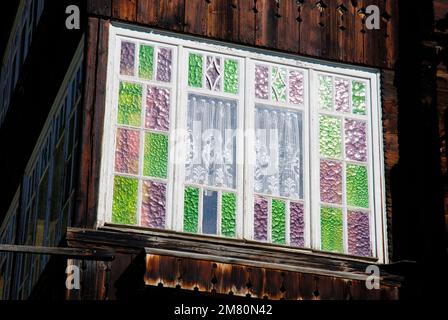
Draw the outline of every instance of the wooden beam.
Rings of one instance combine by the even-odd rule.
[[[329,275],[334,276],[345,277],[358,279],[366,275],[366,268],[372,264],[380,266],[381,275],[384,281],[393,284],[399,284],[403,280],[401,275],[390,273],[383,269],[381,265],[376,263],[375,259],[365,259],[318,252],[308,249],[302,249],[281,247],[244,240],[230,239],[193,235],[188,235],[171,231],[161,231],[115,226],[107,226],[99,230],[78,229],[68,228],[66,238],[68,246],[89,248],[93,246],[99,248],[112,248],[118,252],[139,253],[143,249],[148,251],[161,250],[166,254],[172,253],[172,257],[180,252],[186,256],[205,255],[216,260],[237,263],[234,261],[247,265],[249,260],[255,264],[262,264],[265,268],[290,270],[290,268],[300,268],[300,272],[304,272]]]
[[[61,256],[72,259],[88,260],[107,261],[113,261],[115,258],[113,251],[109,250],[99,249],[73,248],[49,247],[34,246],[14,245],[10,245],[0,244],[0,252],[17,253],[33,254],[44,255],[52,255]]]

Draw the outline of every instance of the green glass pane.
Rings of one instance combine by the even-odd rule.
[[[135,225],[136,223],[137,200],[138,188],[138,180],[124,177],[116,176],[114,180],[113,206],[112,211],[112,222],[118,224]]]
[[[145,142],[144,167],[144,175],[147,176],[166,179],[167,177],[168,155],[168,137],[163,134],[150,133],[146,133]]]
[[[354,114],[365,115],[366,113],[366,87],[365,83],[356,81],[352,81],[352,96],[353,112]]]
[[[334,158],[340,158],[342,153],[341,124],[341,119],[334,117],[330,116],[326,116],[320,115],[320,154],[325,157]]]
[[[332,110],[333,108],[333,81],[331,76],[321,75],[319,77],[319,105],[320,109],[325,110]]]
[[[221,231],[222,235],[229,237],[235,237],[236,221],[236,195],[233,193],[222,193],[222,203],[221,216],[222,214]]]
[[[153,75],[154,59],[154,49],[152,46],[142,45],[140,47],[140,52],[139,57],[140,61],[139,68],[139,75],[141,78],[148,79],[152,79]]]
[[[238,62],[235,60],[230,60],[226,59],[225,61],[224,74],[224,91],[228,93],[238,94]]]
[[[121,82],[119,92],[118,117],[117,123],[127,125],[140,126],[141,120],[141,113],[142,91],[142,85],[138,84],[131,83]]]
[[[274,101],[278,101],[285,102],[286,100],[286,69],[274,67],[272,69],[272,98]]]
[[[199,200],[199,189],[192,187],[186,187],[184,194],[184,232],[198,233],[198,222]]]
[[[346,171],[346,184],[347,204],[351,206],[366,208],[370,207],[369,206],[369,195],[368,186],[367,167],[361,165],[347,164]]]
[[[203,73],[202,75],[203,65],[203,59],[202,55],[190,53],[189,58],[189,69],[188,82],[189,86],[193,87],[197,87],[201,88],[202,86],[202,79]]]
[[[286,206],[284,201],[272,199],[272,242],[279,244],[285,244],[286,242],[285,234],[286,226]]]
[[[323,207],[321,209],[321,249],[326,251],[343,252],[343,222],[342,209],[339,208]]]

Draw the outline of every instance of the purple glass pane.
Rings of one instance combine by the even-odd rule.
[[[163,131],[168,131],[170,122],[169,118],[170,104],[170,93],[168,89],[166,89],[155,87],[148,87],[146,102],[147,107],[146,111],[145,122],[145,128]]]
[[[130,42],[122,42],[121,48],[120,69],[120,74],[123,75],[133,76],[134,74],[135,49],[135,44]]]
[[[290,103],[297,104],[303,104],[304,102],[304,76],[302,72],[294,71],[290,71],[289,78],[289,97]]]
[[[254,199],[254,236],[255,240],[266,241],[267,239],[267,235],[268,213],[268,202],[264,197],[255,196]]]
[[[362,121],[355,120],[349,119],[345,119],[345,150],[347,159],[352,160],[366,162],[367,160],[367,143],[366,122]]]
[[[165,221],[166,199],[166,184],[149,181],[143,181],[142,200],[141,225],[147,227],[165,229]]]
[[[290,205],[290,242],[291,246],[304,247],[304,230],[305,226],[304,221],[304,209],[303,204],[299,203],[295,203],[291,202]]]
[[[321,160],[320,165],[320,196],[322,202],[333,203],[342,204],[342,164],[338,162],[333,161]]]
[[[220,91],[221,87],[221,59],[219,58],[214,57],[210,56],[207,56],[206,63],[206,83],[207,89],[215,91]]]
[[[166,82],[170,82],[171,80],[172,57],[172,53],[171,49],[163,48],[159,48],[158,50],[157,67],[157,80],[159,81]]]
[[[255,67],[255,94],[257,98],[262,99],[268,99],[269,95],[269,70],[267,66],[261,66],[259,65]]]
[[[372,256],[371,246],[370,239],[369,218],[369,214],[365,212],[355,211],[347,211],[348,231],[348,250],[350,254],[360,256]]]
[[[139,160],[139,149],[140,135],[138,131],[118,128],[117,131],[116,144],[115,167],[116,172],[132,174],[138,174]]]
[[[341,112],[349,112],[350,110],[349,99],[349,82],[347,79],[337,78],[335,80],[335,101],[336,111]]]

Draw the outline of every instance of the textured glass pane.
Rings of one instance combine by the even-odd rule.
[[[348,250],[350,254],[360,256],[371,256],[372,254],[370,238],[369,219],[369,214],[364,212],[354,211],[347,211],[348,233]]]
[[[286,69],[274,67],[272,67],[272,100],[277,101],[286,102]]]
[[[352,96],[353,112],[354,114],[365,115],[366,113],[366,87],[365,83],[356,81],[352,81]]]
[[[268,202],[264,197],[255,196],[254,199],[254,240],[266,241],[267,239],[268,214]]]
[[[218,196],[218,192],[216,191],[204,190],[203,195],[203,203],[202,234],[217,234],[217,214]]]
[[[349,119],[345,119],[345,147],[346,159],[364,162],[368,161],[367,160],[367,137],[366,122],[362,121],[355,120]]]
[[[146,133],[145,143],[144,166],[144,175],[147,176],[161,178],[167,178],[168,154],[168,138],[165,134]]]
[[[227,59],[225,60],[224,81],[224,91],[228,93],[232,93],[237,94],[238,92],[238,80],[239,76],[238,67],[238,62],[235,60],[231,60]]]
[[[321,160],[320,165],[320,196],[322,202],[331,203],[342,204],[342,164],[338,162],[332,161]]]
[[[340,78],[336,78],[335,81],[335,107],[336,111],[341,112],[350,112],[349,97],[349,81],[346,79]]]
[[[135,44],[130,42],[122,42],[121,48],[120,69],[120,74],[123,75],[132,76],[134,75],[135,55]]]
[[[139,168],[139,155],[140,135],[139,131],[118,128],[117,131],[116,143],[115,166],[115,170],[116,172],[133,174],[137,175]]]
[[[285,244],[286,240],[286,234],[285,236],[286,226],[286,205],[284,201],[273,199],[272,202],[272,242],[278,244]]]
[[[163,229],[165,228],[165,224],[166,196],[166,186],[164,183],[160,183],[151,181],[143,181],[142,201],[141,224],[143,226],[155,228]]]
[[[221,82],[222,74],[221,59],[217,57],[207,56],[206,63],[206,85],[207,89],[214,91],[220,91],[221,89]]]
[[[189,96],[187,118],[187,130],[188,128],[187,140],[186,181],[190,183],[219,187],[236,188],[236,137],[235,132],[237,124],[237,106],[235,101],[190,94]]]
[[[334,117],[330,116],[326,116],[320,115],[320,154],[325,157],[336,158],[340,158],[342,153],[341,124],[341,119]]]
[[[342,209],[338,208],[322,207],[321,210],[321,249],[327,251],[343,252],[343,224]]]
[[[130,125],[135,126],[140,126],[141,120],[141,113],[142,91],[142,85],[138,84],[132,83],[121,82],[119,92],[118,117],[118,124]]]
[[[360,165],[347,164],[346,172],[347,204],[353,206],[367,208],[369,207],[368,177],[367,176],[367,167]]]
[[[303,104],[304,102],[304,77],[303,72],[295,71],[290,71],[289,76],[289,102],[295,104]]]
[[[304,216],[304,208],[303,204],[291,202],[290,205],[290,242],[291,246],[302,247],[304,246],[304,231],[305,227]]]
[[[203,60],[202,56],[198,54],[194,54],[190,53],[189,58],[189,71],[188,82],[189,86],[193,87],[197,87],[201,88],[202,86],[202,72]]]
[[[303,169],[302,124],[302,115],[300,111],[293,111],[261,105],[257,105],[255,113],[256,145],[256,163],[254,175],[254,188],[255,192],[299,199],[303,198]]]
[[[165,82],[169,82],[171,81],[172,57],[172,51],[171,49],[163,48],[158,48],[157,63],[157,80],[160,81]]]
[[[124,177],[116,176],[114,180],[113,204],[112,213],[112,222],[119,224],[135,225],[136,223],[137,200],[138,186],[138,180]]]
[[[198,233],[198,221],[199,199],[199,189],[191,187],[186,187],[184,195],[184,232]]]
[[[255,92],[256,98],[263,99],[268,99],[269,95],[269,68],[266,66],[257,65],[255,68]]]
[[[168,131],[170,122],[169,116],[170,108],[170,93],[168,89],[166,89],[155,87],[148,87],[146,102],[147,107],[146,112],[145,123],[145,127],[149,129],[164,131]]]
[[[236,204],[237,206],[236,199],[236,194],[232,193],[222,193],[222,199],[221,218],[222,216],[221,225],[221,231],[222,235],[230,237],[234,237],[236,233]]]
[[[139,57],[140,61],[139,68],[139,75],[141,78],[148,79],[152,79],[153,75],[154,63],[154,49],[152,46],[142,45],[140,47],[140,52]]]
[[[320,75],[319,78],[319,105],[321,109],[326,110],[332,110],[333,108],[333,86],[332,77],[330,76]]]

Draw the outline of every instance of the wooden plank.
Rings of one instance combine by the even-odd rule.
[[[314,56],[318,56],[321,54],[320,45],[321,44],[319,21],[319,12],[313,2],[305,1],[301,15],[302,21],[300,28],[300,53],[306,55]]]
[[[87,11],[88,15],[94,15],[103,16],[109,18],[111,15],[112,4],[112,0],[88,0],[87,5]]]
[[[264,295],[265,295],[270,299],[274,300],[278,300],[283,297],[283,293],[281,289],[282,289],[284,279],[283,272],[282,272],[278,270],[266,270],[265,281],[265,290]]]
[[[73,220],[73,226],[85,227],[87,223],[87,208],[89,185],[92,141],[91,141],[92,121],[96,81],[96,69],[97,61],[98,39],[99,19],[90,17],[88,21],[86,41],[86,48],[84,72],[83,105],[82,119],[81,128],[82,132],[80,142],[80,160],[76,196],[76,209],[75,216]]]
[[[83,246],[107,247],[111,246],[124,252],[125,250],[136,251],[142,248],[151,253],[182,258],[193,258],[223,263],[228,263],[290,271],[364,280],[366,276],[365,271],[367,265],[374,263],[370,261],[356,261],[345,258],[337,258],[331,255],[306,252],[284,248],[272,247],[248,241],[244,242],[227,239],[220,239],[185,235],[172,232],[156,232],[134,233],[129,230],[118,232],[74,229],[69,228],[67,234],[67,241],[69,245],[78,247]],[[382,282],[399,285],[401,277],[381,269]],[[189,248],[184,251],[179,251],[179,248]]]
[[[386,65],[390,68],[394,68],[396,61],[398,57],[398,38],[399,18],[398,5],[398,1],[386,1],[386,11],[391,17],[390,23],[387,23],[387,33],[388,37],[386,39],[386,47],[387,51],[386,60]]]
[[[277,48],[277,25],[278,19],[275,15],[277,9],[274,0],[258,0],[257,4],[258,12],[256,15],[256,45],[266,47],[273,48]]]
[[[253,10],[252,10],[254,6],[253,1],[245,0],[238,0],[238,42],[243,43],[241,44],[255,45],[255,32],[256,34],[255,27],[256,15]]]
[[[296,21],[297,13],[297,7],[294,1],[280,1],[280,7],[279,13],[282,17],[278,18],[277,27],[277,36],[278,42],[277,47],[282,50],[293,52],[297,53],[299,51],[300,41],[300,24]]]
[[[353,32],[355,17],[353,13],[354,11],[352,8],[351,0],[344,0],[343,2],[344,6],[347,10],[343,16],[338,18],[338,37],[339,53],[338,57],[340,61],[352,62],[353,60],[352,56],[354,51],[354,41]]]
[[[32,246],[20,245],[12,245],[0,244],[0,252],[24,253],[40,255],[60,256],[67,257],[72,259],[93,260],[99,260],[110,261],[114,260],[114,252],[110,250],[100,249],[73,248],[53,247]]]
[[[91,165],[92,166],[91,173],[89,180],[89,190],[87,210],[87,227],[94,227],[97,221],[98,207],[98,201],[100,177],[101,154],[103,137],[106,97],[107,67],[108,58],[109,28],[110,24],[108,20],[100,20],[98,36],[98,40],[99,44],[97,54],[98,53],[96,75],[96,87],[93,115],[93,124],[91,136],[92,142]]]
[[[159,10],[158,14],[159,20],[158,26],[164,28],[176,31],[183,30],[184,25],[185,9],[185,0],[160,0],[158,6]]]
[[[199,35],[205,36],[207,33],[207,29],[208,5],[206,1],[202,0],[185,0],[185,21],[184,32]]]
[[[382,31],[381,27],[382,23],[380,18],[380,29],[378,30],[376,29],[370,30],[366,28],[366,32],[364,46],[364,63],[368,65],[384,66],[385,57],[383,58],[385,54],[385,49],[384,45],[385,43],[385,39],[383,35],[384,29]],[[370,0],[369,5],[375,5],[380,8],[380,12],[384,12],[384,7],[382,4],[383,1],[377,0]]]
[[[354,21],[352,32],[352,34],[354,41],[353,55],[349,58],[351,62],[360,63],[364,63],[364,47],[365,33],[362,32],[366,30],[361,17],[358,13],[358,10],[365,9],[364,2],[363,0],[358,0],[358,5],[355,9],[353,6],[351,10],[353,15]]]
[[[139,0],[137,6],[137,22],[143,24],[150,26],[154,26],[158,24],[159,22],[159,0]]]
[[[231,40],[231,36],[233,32],[233,19],[232,21],[233,10],[228,0],[214,0],[208,5],[207,30],[207,37],[213,38],[221,40]]]
[[[137,0],[113,0],[112,12],[113,18],[114,18],[131,22],[135,22],[136,21],[137,11]]]

